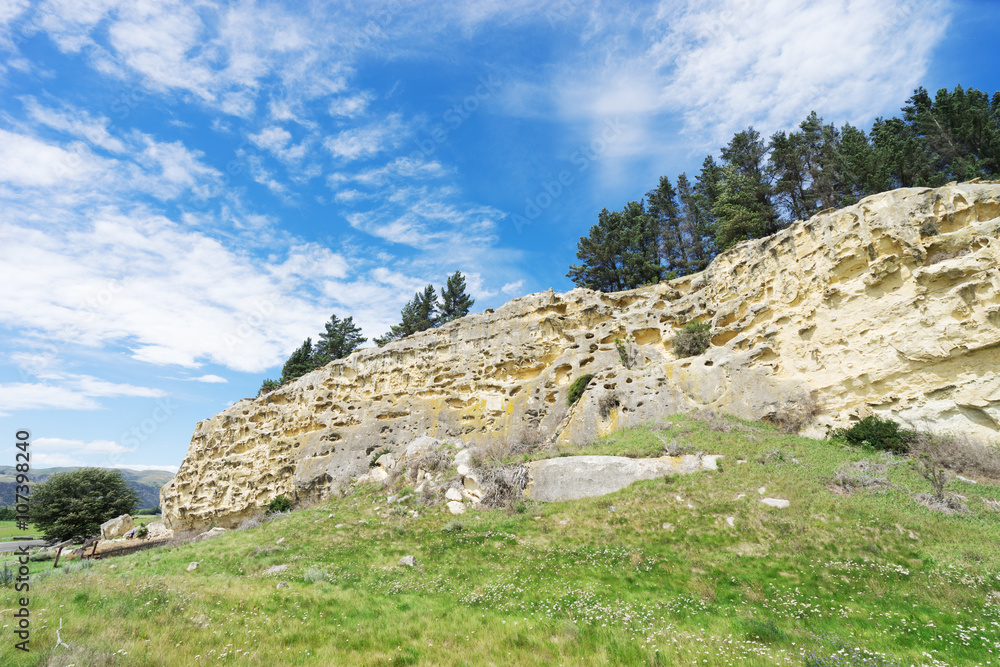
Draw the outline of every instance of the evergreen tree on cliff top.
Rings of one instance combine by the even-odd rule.
[[[324,325],[325,331],[319,334],[319,339],[316,348],[317,366],[324,365],[331,360],[340,359],[346,357],[355,349],[367,341],[367,338],[361,335],[361,328],[354,324],[352,315],[342,320],[334,313],[328,322]]]
[[[468,314],[474,302],[473,298],[466,293],[466,281],[460,271],[456,271],[452,276],[448,277],[445,287],[441,287],[441,304],[437,324],[443,324],[462,317]]]
[[[316,358],[313,344],[311,338],[307,338],[298,349],[293,352],[285,363],[282,370],[281,385],[289,382],[319,367],[318,359]]]
[[[411,334],[431,328],[435,325],[438,306],[436,289],[431,285],[427,285],[423,291],[415,294],[414,299],[407,303],[401,310],[401,323],[392,326],[389,332],[374,340],[380,346],[392,341],[400,339]]]
[[[583,263],[571,266],[567,275],[578,286],[605,292],[623,291],[659,281],[662,275],[662,269],[659,258],[657,220],[647,213],[643,203],[632,201],[621,211],[610,211],[603,209],[598,217],[598,223],[591,228],[589,236],[579,239],[577,256]]]

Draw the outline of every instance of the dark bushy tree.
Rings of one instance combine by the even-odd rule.
[[[389,332],[374,340],[380,346],[387,343],[435,326],[437,309],[438,311],[437,295],[433,285],[427,285],[423,291],[415,294],[414,299],[407,303],[401,310],[401,320],[400,324],[392,326]]]
[[[605,209],[599,214],[598,223],[591,228],[589,236],[581,238],[578,244],[577,258],[583,263],[572,265],[567,275],[578,286],[606,292],[611,292],[631,289],[660,280],[663,272],[659,259],[657,221],[647,213],[643,203],[632,201],[621,211],[612,212]]]
[[[437,324],[443,324],[467,315],[474,303],[474,299],[466,293],[466,281],[460,271],[456,271],[453,275],[448,277],[446,284],[441,290],[441,301],[440,312],[437,319]]]
[[[876,119],[869,133],[847,124],[838,129],[813,112],[793,132],[777,132],[766,143],[752,127],[737,133],[721,151],[721,164],[708,155],[692,185],[682,173],[673,185],[668,177],[661,177],[658,186],[645,194],[648,206],[641,216],[642,203],[631,202],[622,213],[603,210],[588,237],[581,238],[577,255],[582,264],[571,266],[568,275],[578,285],[609,291],[639,286],[658,278],[687,274],[703,270],[717,253],[740,241],[769,235],[795,219],[806,219],[820,210],[848,206],[867,196],[899,187],[934,187],[953,180],[1000,179],[1000,92],[990,94],[958,86],[953,90],[941,89],[934,97],[919,87],[902,108],[902,116]],[[655,236],[655,244],[648,243],[649,235]]]
[[[76,537],[88,537],[98,533],[103,522],[121,515],[133,512],[139,500],[138,494],[131,489],[120,471],[95,468],[87,468],[76,471],[56,474],[33,488],[29,517],[36,527],[42,530],[47,540],[64,540]]]
[[[328,322],[324,325],[325,331],[319,334],[319,340],[314,351],[314,357],[318,367],[327,363],[331,360],[340,359],[350,355],[352,351],[367,341],[367,338],[361,335],[361,328],[354,324],[352,315],[342,320],[334,313]]]
[[[726,249],[739,241],[768,235],[778,231],[778,216],[772,201],[772,190],[767,164],[768,146],[756,131],[752,127],[736,134],[728,145],[721,150],[724,163],[722,175],[722,186],[712,208],[716,218],[716,240],[720,249]]]
[[[311,338],[307,338],[298,349],[293,352],[285,363],[282,371],[281,384],[285,384],[317,368],[319,365]]]

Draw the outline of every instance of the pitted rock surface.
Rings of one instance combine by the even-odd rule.
[[[824,411],[806,420],[803,434],[819,435],[876,412],[918,429],[996,436],[1000,412],[1000,184],[972,183],[932,189],[910,188],[868,197],[855,205],[798,222],[768,238],[744,242],[717,257],[704,272],[627,292],[604,294],[578,288],[565,294],[537,293],[378,348],[362,349],[257,399],[246,399],[197,425],[188,454],[174,479],[161,492],[164,520],[171,529],[202,529],[213,524],[232,528],[280,494],[295,500],[323,499],[369,471],[369,458],[382,447],[403,458],[401,448],[420,435],[473,445],[485,439],[536,431],[562,442],[582,443],[620,428],[702,406],[752,419],[774,418],[814,396]],[[711,347],[698,357],[676,358],[669,339],[692,319],[712,323]],[[571,409],[566,406],[567,386],[584,373],[595,375],[581,399]],[[631,369],[622,365],[614,340],[634,337]]]

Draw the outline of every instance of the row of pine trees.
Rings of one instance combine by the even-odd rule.
[[[466,292],[466,281],[460,271],[455,271],[440,290],[440,301],[433,285],[428,285],[401,309],[401,322],[391,327],[390,331],[373,341],[380,346],[411,334],[438,326],[467,315],[475,301]],[[361,335],[361,328],[354,323],[352,315],[342,320],[334,313],[314,343],[310,336],[289,357],[283,367],[280,380],[265,379],[259,391],[259,395],[265,394],[334,360],[345,357],[369,339]]]
[[[876,119],[869,133],[849,124],[837,128],[813,112],[792,132],[779,131],[766,140],[752,127],[738,133],[720,151],[720,161],[709,155],[692,182],[684,172],[673,182],[665,175],[643,200],[630,202],[620,211],[602,210],[588,236],[579,239],[577,256],[581,264],[571,265],[567,276],[580,286],[603,291],[619,291],[703,270],[717,254],[739,242],[769,235],[796,220],[805,220],[819,211],[851,205],[866,196],[901,187],[940,186],[952,181],[1000,178],[1000,91],[992,95],[959,86],[952,90],[942,89],[932,98],[924,88],[918,88],[902,108],[902,116]]]

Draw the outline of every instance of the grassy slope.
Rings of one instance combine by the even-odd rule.
[[[17,527],[17,522],[13,520],[8,521],[0,521],[0,541],[10,541],[11,537],[16,536],[33,535],[40,534],[40,531],[37,531],[33,524],[29,524],[26,529],[21,529]]]
[[[371,489],[275,520],[259,528],[192,545],[137,554],[75,571],[44,575],[32,581],[33,653],[15,655],[10,638],[0,645],[0,665],[371,665],[809,664],[805,655],[856,649],[898,658],[899,664],[998,665],[1000,637],[1000,514],[988,512],[977,496],[1000,499],[998,486],[957,483],[953,489],[967,496],[971,515],[945,516],[915,504],[905,490],[838,496],[826,487],[838,464],[864,455],[833,444],[782,435],[758,426],[723,434],[678,416],[668,438],[699,451],[724,454],[723,471],[638,483],[613,495],[575,502],[521,506],[522,513],[470,511],[457,521],[439,507],[419,509],[419,519],[397,510],[384,519],[385,493]],[[633,430],[596,444],[601,453],[657,450],[654,432]],[[918,492],[927,484],[902,464],[891,472],[894,483]],[[758,486],[793,503],[789,509],[772,509],[758,502]],[[870,655],[858,661],[810,663],[884,665],[897,663]],[[60,618],[70,650],[53,648]],[[282,563],[291,567],[276,576],[264,576],[263,569]],[[407,553],[417,556],[416,569],[395,565]],[[10,589],[0,589],[4,608],[14,607]],[[201,562],[193,573],[185,570],[190,561]]]

